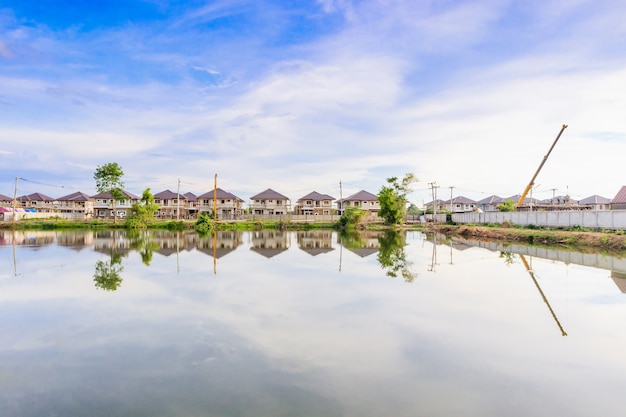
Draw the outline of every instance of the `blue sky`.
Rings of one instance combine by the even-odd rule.
[[[218,1],[112,0],[107,2],[58,0],[0,1],[0,194],[13,196],[15,180],[19,176],[18,195],[40,192],[56,198],[77,190],[95,194],[93,173],[98,165],[115,161],[124,168],[126,188],[131,192],[177,190],[201,193],[212,190],[214,174],[218,174],[218,185],[246,200],[269,187],[295,200],[314,190],[337,198],[364,189],[376,194],[387,178],[413,171],[419,180],[410,198],[419,205],[432,199],[428,183],[437,182],[439,198],[462,195],[477,200],[495,194],[505,197],[522,193],[564,123],[569,125],[535,182],[534,198],[570,194],[575,200],[598,194],[611,199],[626,182],[623,163],[626,150],[626,3],[599,0],[535,1],[361,1],[339,0],[299,1]]]

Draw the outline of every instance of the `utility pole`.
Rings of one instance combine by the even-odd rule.
[[[452,215],[453,209],[453,188],[456,188],[453,186],[447,187],[450,188],[450,212]]]
[[[343,206],[344,204],[342,194],[342,184],[341,179],[339,183],[340,191],[340,203],[341,207],[339,215],[343,214]]]
[[[16,218],[16,213],[17,203],[16,194],[17,196],[18,178],[20,178],[16,176],[15,179],[14,193],[13,200],[13,204],[12,202],[13,208],[13,221],[15,224]]]
[[[180,184],[181,182],[179,177],[178,181],[177,198],[177,220],[181,219],[180,218]]]
[[[214,176],[214,184],[213,203],[213,207],[214,219],[217,220],[217,172]]]
[[[431,190],[433,198],[433,221],[437,220],[436,219],[437,204],[436,201],[436,189],[440,187],[439,186],[435,186],[436,182],[432,182],[428,184],[431,186]]]

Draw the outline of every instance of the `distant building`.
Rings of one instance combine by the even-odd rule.
[[[335,198],[331,196],[314,191],[297,200],[294,210],[294,214],[299,215],[329,215],[333,213],[333,202]]]
[[[348,197],[337,201],[337,206],[339,214],[342,214],[344,210],[350,207],[356,207],[369,212],[369,216],[378,216],[378,212],[380,211],[380,205],[377,196],[364,190],[362,190],[354,194],[353,194]]]
[[[289,198],[271,189],[268,189],[251,197],[251,203],[250,207],[253,214],[262,215],[285,215],[291,212],[290,202]]]
[[[622,210],[626,209],[626,186],[622,186],[618,193],[616,195],[611,201],[610,205],[612,210]]]

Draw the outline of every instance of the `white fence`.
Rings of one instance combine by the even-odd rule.
[[[584,210],[586,211],[548,211],[526,212],[512,212],[458,213],[452,214],[452,221],[456,223],[467,224],[467,223],[478,224],[492,223],[499,224],[506,222],[511,224],[525,226],[530,225],[550,227],[561,227],[565,228],[577,226],[594,229],[626,229],[626,210],[594,211]]]

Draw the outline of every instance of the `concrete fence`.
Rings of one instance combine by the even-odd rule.
[[[525,226],[532,225],[550,227],[560,227],[567,228],[577,226],[594,229],[626,229],[626,210],[596,211],[584,210],[586,211],[548,211],[526,212],[512,212],[458,213],[452,214],[452,221],[456,223],[466,224],[470,223],[475,224],[481,224],[492,223],[501,224],[505,222],[516,225]]]

